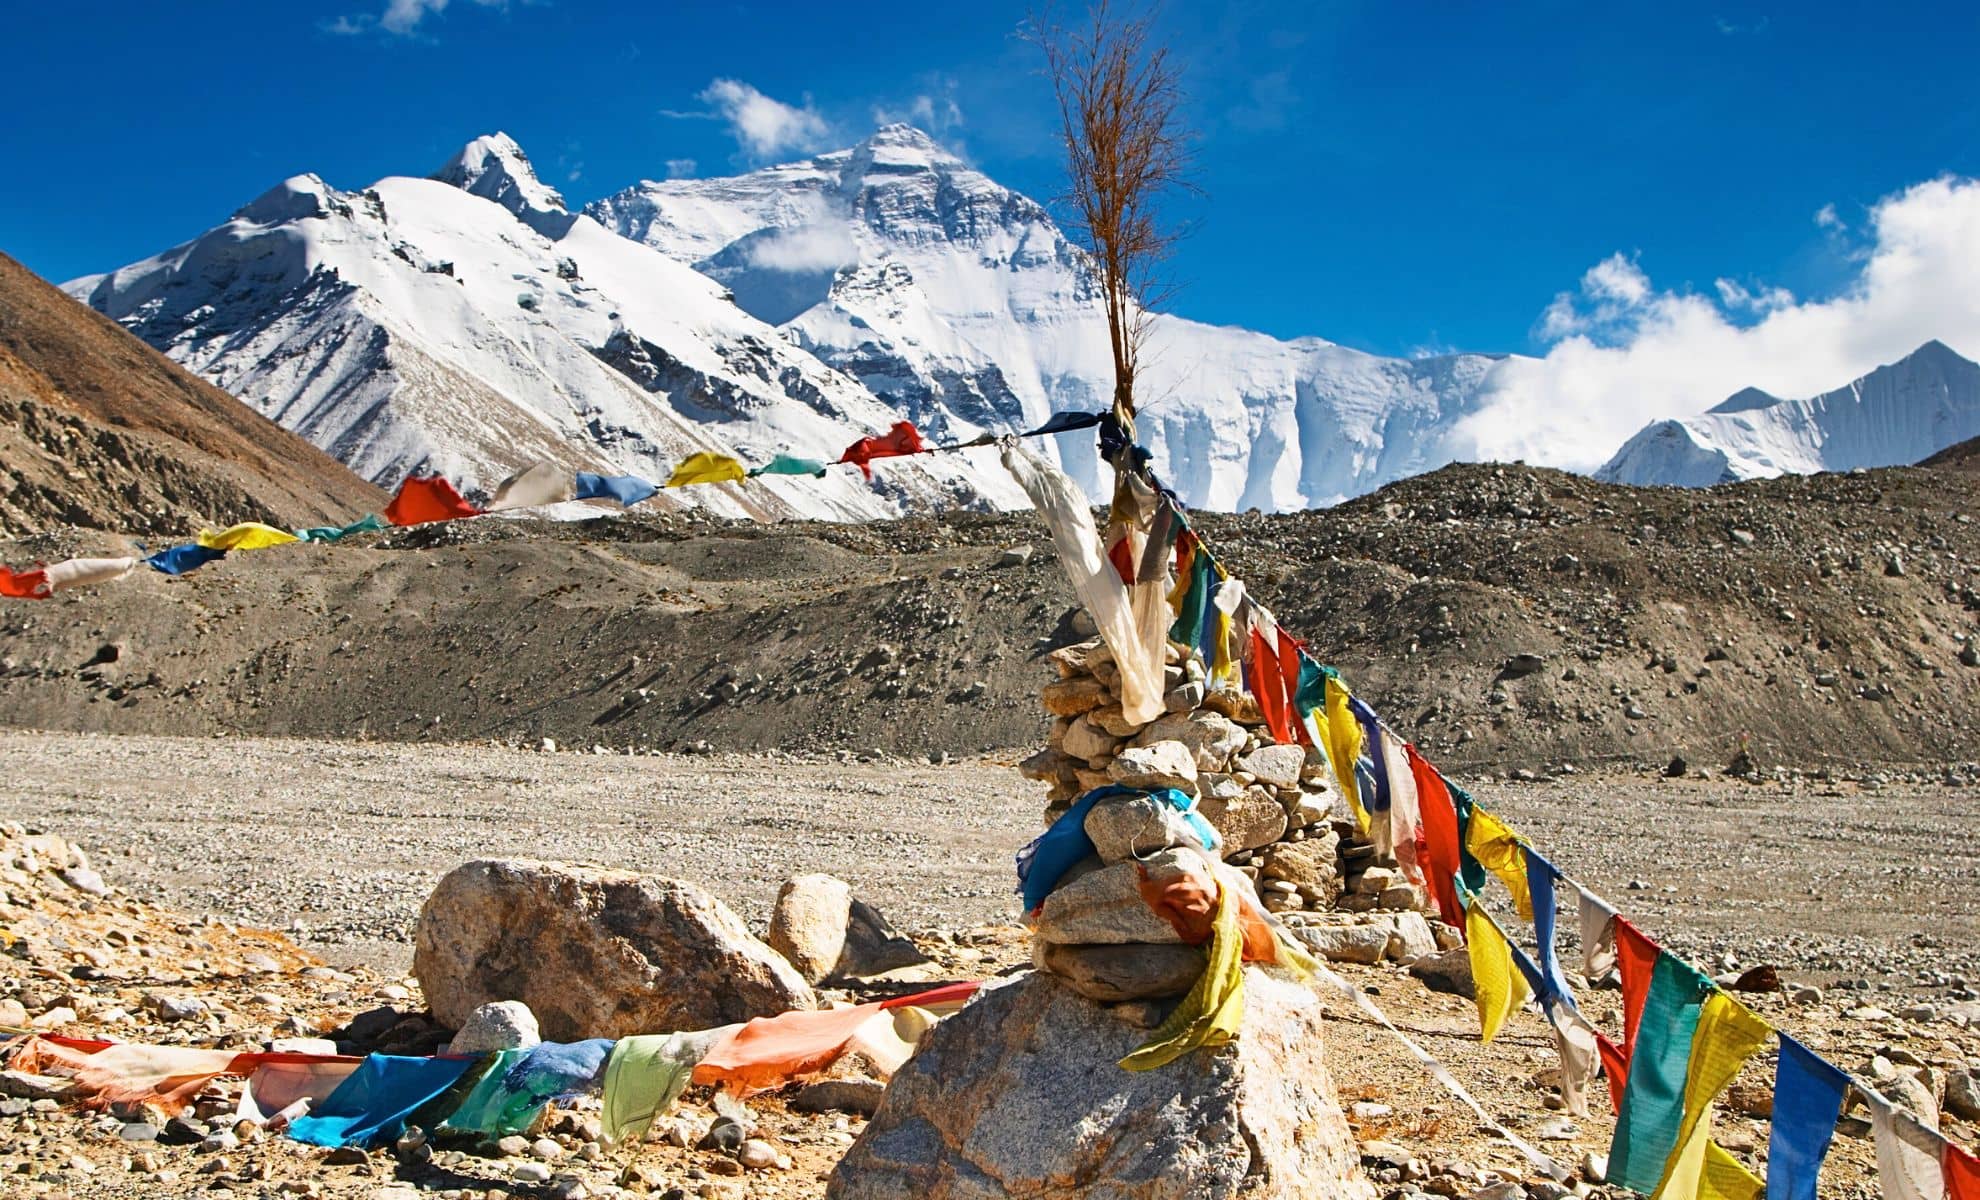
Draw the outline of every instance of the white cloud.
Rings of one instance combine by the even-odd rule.
[[[1835,206],[1832,202],[1824,204],[1815,214],[1813,220],[1818,227],[1832,231],[1841,231],[1846,227],[1838,214]]]
[[[366,14],[340,16],[322,26],[328,32],[347,35],[368,33],[375,29],[402,36],[414,35],[427,16],[440,14],[448,7],[450,0],[388,0],[384,11],[376,17]],[[477,7],[506,8],[508,0],[471,0]]]
[[[1970,285],[1980,270],[1980,180],[1945,176],[1886,197],[1870,210],[1864,244],[1846,249],[1856,274],[1834,298],[1799,302],[1783,289],[1719,280],[1714,296],[1655,288],[1635,259],[1615,254],[1586,272],[1577,291],[1556,296],[1535,328],[1552,345],[1545,358],[1509,358],[1494,368],[1481,409],[1457,424],[1445,449],[1459,459],[1516,459],[1579,470],[1596,468],[1647,421],[1697,414],[1749,385],[1783,397],[1807,397],[1836,388],[1936,337],[1969,357],[1980,357],[1980,290]]]
[[[773,237],[750,246],[749,257],[752,265],[792,273],[808,273],[833,270],[857,261],[857,249],[850,232],[842,222],[827,222],[783,230]]]
[[[741,145],[753,158],[767,158],[787,152],[802,152],[823,148],[833,135],[829,123],[806,102],[801,108],[771,98],[749,84],[733,79],[716,78],[697,97],[712,107]]]
[[[939,139],[964,125],[963,114],[953,95],[954,81],[941,81],[942,94],[920,93],[911,98],[905,106],[897,107],[886,104],[876,105],[871,112],[876,126],[900,123],[910,124]]]
[[[689,178],[693,177],[697,169],[697,163],[695,159],[689,158],[666,159],[665,168],[667,178],[672,179]]]

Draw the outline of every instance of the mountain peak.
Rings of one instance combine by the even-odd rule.
[[[561,193],[540,181],[528,157],[514,139],[500,131],[474,138],[430,177],[501,205],[552,240],[561,238],[573,222]]]
[[[882,125],[855,147],[854,152],[899,163],[914,159],[930,164],[960,162],[959,158],[924,131],[910,124],[897,122]]]

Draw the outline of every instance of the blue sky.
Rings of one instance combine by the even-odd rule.
[[[1773,307],[1754,296],[1817,301],[1860,284],[1869,215],[1883,199],[1938,176],[1980,174],[1980,108],[1970,91],[1980,9],[1962,5],[1586,5],[1170,3],[1163,22],[1185,64],[1203,196],[1176,206],[1195,228],[1176,261],[1183,314],[1292,336],[1312,334],[1388,354],[1455,349],[1544,353],[1566,336],[1594,333],[1611,279],[1587,274],[1606,261],[1658,295],[1716,297],[1726,321],[1755,324]],[[1000,181],[1045,198],[1061,186],[1049,93],[1033,50],[1013,37],[1025,5],[827,4],[612,5],[571,0],[349,0],[342,4],[12,5],[10,24],[12,114],[0,127],[0,248],[55,280],[123,264],[199,233],[285,175],[308,170],[349,188],[388,174],[427,174],[474,134],[507,129],[575,204],[672,170],[725,174],[760,162],[731,121],[709,116],[712,80],[735,79],[800,113],[788,143],[850,143],[887,115],[918,120]]]

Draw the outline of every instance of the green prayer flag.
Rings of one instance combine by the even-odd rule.
[[[827,464],[822,461],[778,453],[768,464],[748,470],[748,476],[753,477],[767,475],[809,475],[822,477],[826,474]]]
[[[1713,990],[1711,982],[1674,955],[1660,951],[1653,969],[1630,1058],[1629,1072],[1609,1157],[1608,1181],[1648,1195],[1656,1191],[1677,1143],[1692,1045],[1706,996]]]
[[[642,1138],[657,1115],[671,1107],[689,1083],[693,1069],[707,1051],[706,1039],[695,1034],[631,1035],[616,1041],[603,1073],[601,1133],[607,1143]]]
[[[504,1083],[511,1069],[530,1053],[528,1048],[497,1050],[492,1061],[460,1104],[441,1122],[440,1129],[462,1132],[474,1132],[496,1137],[524,1133],[530,1126],[543,1105],[519,1098]]]
[[[378,514],[371,514],[358,521],[342,527],[329,526],[315,527],[295,531],[295,536],[301,541],[333,543],[353,534],[380,531],[391,528]]]

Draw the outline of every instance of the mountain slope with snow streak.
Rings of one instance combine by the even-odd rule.
[[[1937,341],[1930,341],[1898,362],[1880,367],[1842,388],[1809,399],[1786,400],[1749,387],[1698,416],[1655,422],[1634,435],[1596,474],[1603,481],[1636,485],[1703,486],[1754,478],[1912,464],[1958,442],[1980,435],[1980,367]]]
[[[505,136],[473,142],[433,179],[389,178],[361,191],[341,192],[311,174],[286,180],[201,237],[140,263],[66,285],[68,290],[178,361],[371,478],[389,484],[414,470],[434,470],[484,488],[534,459],[663,479],[677,461],[699,450],[738,451],[751,462],[782,452],[831,459],[858,437],[885,429],[898,417],[853,380],[825,365],[731,303],[718,282],[568,212]],[[699,503],[730,515],[859,519],[891,515],[916,507],[1010,505],[1019,495],[988,450],[890,463],[874,486],[843,468],[822,479],[768,479],[663,493],[660,503]]]

